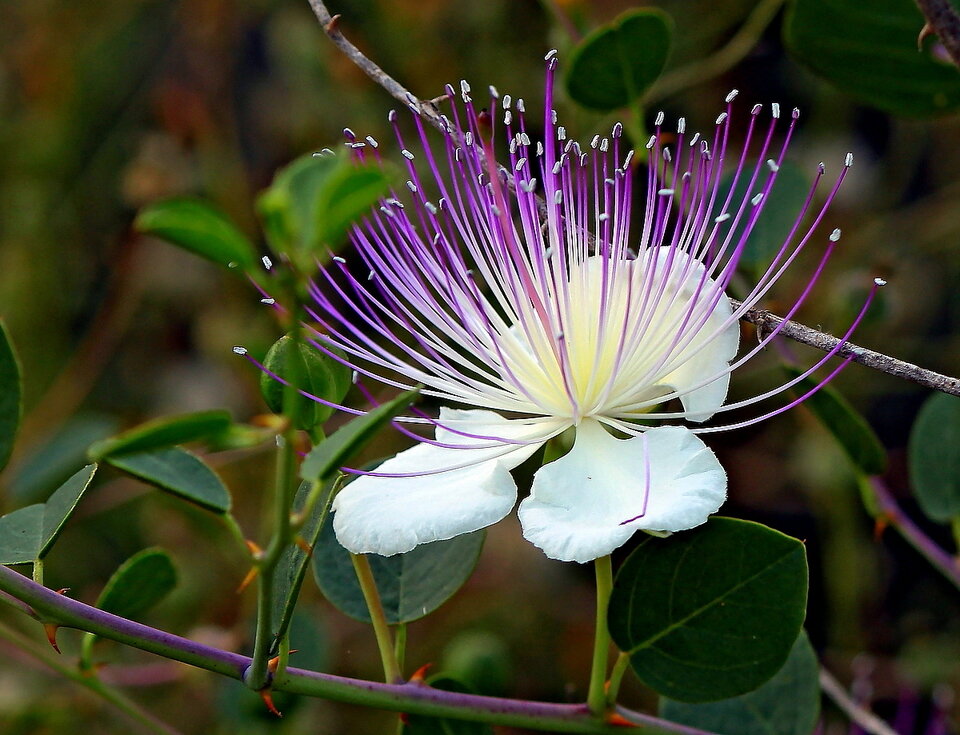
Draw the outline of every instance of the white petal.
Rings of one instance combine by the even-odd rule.
[[[530,456],[543,442],[529,444],[476,449],[445,448],[422,443],[400,453],[377,468],[377,472],[394,474],[421,473],[452,467],[460,468],[409,477],[358,476],[335,497],[333,526],[339,542],[352,553],[374,553],[385,556],[406,552],[423,543],[447,539],[491,525],[509,513],[516,501],[517,489],[509,470]],[[438,441],[449,444],[480,445],[493,442],[455,434],[448,429],[477,435],[518,439],[534,439],[555,429],[552,423],[530,424],[519,420],[509,421],[492,412],[442,409],[437,434]]]
[[[530,496],[520,504],[519,515],[525,537],[552,558],[583,563],[608,554],[623,544],[639,529],[654,531],[680,531],[700,525],[721,506],[726,497],[726,475],[712,451],[687,429],[675,426],[654,427],[638,437],[622,440],[613,437],[596,420],[586,419],[578,427],[574,447],[568,454],[540,469],[535,476]]]
[[[730,380],[729,373],[724,371],[736,355],[739,347],[739,323],[734,321],[716,335],[712,336],[732,314],[732,307],[726,295],[721,295],[707,318],[703,320],[703,314],[715,296],[715,280],[703,278],[705,267],[700,261],[691,262],[692,256],[685,252],[665,246],[657,249],[648,260],[652,261],[648,267],[656,267],[658,285],[665,280],[670,284],[665,290],[673,298],[658,316],[660,323],[679,325],[685,320],[695,297],[697,303],[689,318],[693,326],[699,325],[696,336],[680,351],[669,359],[669,364],[678,365],[672,371],[658,379],[657,383],[681,394],[680,399],[689,420],[702,422],[710,418],[723,403],[726,397]],[[693,388],[714,375],[721,376],[699,388]],[[666,262],[670,262],[669,274],[664,270]],[[685,275],[682,286],[676,281]]]

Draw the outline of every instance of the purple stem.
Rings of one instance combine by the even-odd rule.
[[[960,568],[956,559],[937,545],[901,510],[889,489],[880,477],[870,477],[869,481],[879,508],[886,520],[921,554],[936,568],[956,586],[960,589]]]
[[[558,732],[610,734],[623,732],[628,723],[646,728],[645,733],[674,733],[680,735],[716,735],[707,731],[689,727],[619,707],[616,713],[624,720],[619,725],[601,721],[591,715],[585,704],[559,704],[474,695],[438,690],[421,683],[385,684],[293,668],[289,668],[271,686],[277,690],[395,711],[469,720]],[[99,636],[236,679],[242,680],[252,661],[249,657],[215,648],[114,615],[69,598],[34,582],[9,568],[0,565],[0,590],[31,606],[42,619],[64,626],[92,632]]]

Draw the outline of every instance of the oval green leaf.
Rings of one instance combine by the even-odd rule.
[[[22,392],[20,367],[4,323],[0,319],[0,471],[5,467],[11,456],[22,413]]]
[[[909,467],[911,483],[919,504],[925,515],[937,522],[948,522],[960,516],[960,397],[937,393],[927,400],[921,410],[911,432],[909,443]]]
[[[161,418],[147,422],[111,438],[94,443],[88,450],[89,459],[96,461],[120,455],[144,452],[183,443],[214,438],[226,432],[231,427],[231,417],[227,411],[213,410]]]
[[[609,608],[608,627],[615,643],[630,656],[631,664],[641,680],[663,696],[686,702],[704,702],[732,697],[754,690],[770,678],[782,667],[800,630],[805,614],[808,574],[804,547],[800,541],[756,523],[715,516],[702,526],[665,539],[647,538],[628,558],[616,576]]]
[[[170,557],[165,550],[157,548],[148,548],[137,553],[125,561],[114,573],[107,582],[96,603],[98,608],[125,618],[133,619],[158,603],[174,589],[177,583],[177,572]]]
[[[70,515],[89,486],[97,469],[97,464],[90,464],[78,471],[54,492],[44,505],[43,529],[37,558],[42,558],[49,551]]]
[[[171,199],[152,204],[141,211],[134,222],[134,227],[139,231],[165,240],[188,251],[226,267],[248,270],[256,263],[255,247],[226,216],[207,202],[195,199]]]
[[[348,458],[373,438],[375,433],[408,407],[418,394],[418,389],[404,393],[389,401],[354,419],[313,448],[302,463],[300,473],[301,478],[309,482],[325,479],[338,469]]]
[[[78,471],[50,496],[47,502],[26,506],[0,518],[0,564],[13,564],[34,562],[43,558],[52,546],[81,497],[88,487],[97,469],[94,463]]]
[[[305,264],[310,263],[324,245],[334,250],[339,245],[351,223],[367,212],[389,190],[389,177],[379,165],[360,164],[344,152],[339,155],[303,156],[279,171],[270,186],[258,199],[257,206],[269,241],[275,252],[288,255]]]
[[[803,630],[795,643],[785,664],[772,678],[759,688],[741,696],[710,703],[690,704],[662,698],[660,705],[660,716],[667,720],[721,735],[810,735],[818,724],[820,707],[819,667],[817,657],[806,634]]]
[[[475,567],[485,539],[483,530],[446,540],[421,545],[409,552],[388,557],[367,555],[389,624],[405,623],[424,617],[445,602],[466,582]],[[322,528],[313,557],[314,576],[325,597],[342,612],[358,620],[370,622],[368,611],[358,583],[350,555],[337,541],[330,522]]]
[[[290,336],[285,336],[273,344],[264,359],[264,365],[268,370],[286,380],[291,380],[293,375],[299,378],[299,389],[334,403],[339,403],[346,394],[351,384],[351,370],[309,344],[301,344],[299,350],[294,350],[294,342]],[[297,427],[309,431],[326,421],[335,409],[300,395]],[[261,392],[268,407],[276,414],[283,413],[283,397],[285,385],[266,373],[262,373],[260,380]],[[299,360],[297,365],[289,365],[289,360]]]
[[[755,280],[766,269],[789,235],[796,219],[802,209],[811,188],[810,178],[795,163],[785,162],[780,165],[772,190],[765,196],[762,211],[750,233],[737,266],[747,269],[747,274]],[[746,191],[751,177],[741,173],[731,201],[740,202],[761,192],[769,172],[764,164],[763,172],[750,192]],[[734,233],[733,243],[737,243],[745,231],[750,215],[749,205]],[[733,183],[733,172],[726,176],[721,184],[720,191],[725,193]],[[714,211],[714,216],[720,216],[722,212]]]
[[[807,398],[803,403],[835,438],[858,470],[867,475],[878,475],[885,471],[887,463],[887,453],[883,445],[869,424],[846,400],[836,389],[829,385],[821,388]],[[797,395],[804,395],[815,388],[819,382],[808,376],[796,384],[792,390]],[[792,366],[784,366],[791,379],[799,376],[802,371]]]
[[[200,459],[186,450],[175,447],[148,452],[107,457],[106,461],[113,466],[148,483],[209,510],[219,513],[228,512],[232,504],[229,492],[217,474]]]
[[[928,116],[945,113],[960,107],[960,75],[950,63],[936,59],[931,53],[929,44],[924,51],[917,48],[917,36],[924,24],[923,17],[913,0],[876,0],[866,3],[861,0],[792,0],[783,25],[785,43],[793,55],[817,74],[846,93],[869,104],[893,113],[914,116]]]
[[[584,107],[604,111],[625,107],[638,98],[656,81],[664,67],[670,51],[673,22],[666,13],[653,7],[626,11],[612,22],[596,29],[574,48],[566,76],[566,85],[570,97]]]
[[[0,564],[5,565],[28,563],[35,561],[38,557],[43,532],[44,508],[43,504],[35,504],[15,510],[8,514],[0,517]]]

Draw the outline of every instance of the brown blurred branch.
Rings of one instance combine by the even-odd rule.
[[[328,37],[347,57],[393,97],[405,105],[417,109],[430,124],[443,132],[444,124],[433,103],[420,100],[367,57],[343,35],[339,28],[339,15],[332,16],[322,0],[309,0],[312,9]],[[838,352],[839,357],[849,357],[855,362],[875,370],[943,392],[960,396],[960,380],[915,365],[847,342]],[[788,321],[779,334],[806,345],[825,351],[830,351],[841,341],[837,338],[818,331],[797,322]],[[783,321],[782,317],[761,309],[750,309],[741,318],[756,325],[762,330],[770,330]],[[935,0],[917,0],[936,4]]]
[[[926,22],[920,34],[919,40],[921,41],[928,35],[932,33],[936,34],[956,66],[960,67],[960,15],[951,4],[950,0],[916,0],[917,5],[925,18]]]

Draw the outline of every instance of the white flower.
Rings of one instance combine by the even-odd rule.
[[[351,233],[353,245],[364,266],[333,262],[312,290],[317,349],[339,348],[357,373],[399,388],[423,384],[424,394],[464,408],[442,408],[437,419],[414,415],[398,426],[433,423],[435,434],[364,474],[345,487],[334,501],[334,528],[340,543],[352,552],[390,555],[488,526],[507,515],[516,503],[518,490],[510,472],[550,439],[573,427],[577,433],[571,452],[539,469],[519,510],[524,536],[552,558],[585,562],[610,553],[638,530],[671,533],[700,525],[726,500],[726,474],[697,433],[731,427],[700,425],[716,413],[766,398],[794,385],[796,380],[747,401],[724,405],[731,371],[757,354],[777,330],[737,359],[740,316],[760,300],[807,243],[836,190],[834,186],[810,230],[799,230],[814,193],[797,217],[797,226],[741,305],[725,296],[749,234],[772,189],[797,117],[794,112],[782,146],[772,147],[779,109],[763,125],[759,105],[752,110],[732,185],[719,185],[730,132],[731,95],[710,141],[688,136],[681,120],[674,149],[661,146],[661,115],[649,145],[645,205],[639,239],[630,239],[633,152],[621,151],[621,126],[585,147],[567,139],[551,108],[555,58],[548,62],[543,141],[535,141],[524,119],[523,104],[490,96],[490,114],[481,120],[468,95],[453,111],[438,154],[416,115],[420,152],[410,152],[391,114],[409,176],[403,200],[396,192]],[[818,267],[788,317],[800,307],[838,239],[830,236]],[[497,167],[493,141],[498,135],[509,144],[509,168]],[[753,139],[759,140],[756,165],[746,163]],[[745,196],[735,199],[734,190],[746,178]]]

